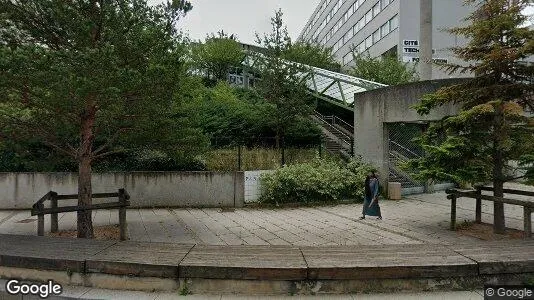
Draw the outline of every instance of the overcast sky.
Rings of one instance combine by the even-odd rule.
[[[188,13],[187,16],[179,21],[180,28],[189,33],[190,37],[194,39],[204,39],[207,33],[215,33],[222,29],[226,32],[232,34],[236,34],[240,41],[246,43],[255,44],[255,32],[261,33],[270,32],[271,27],[270,19],[278,8],[281,8],[284,14],[284,21],[287,26],[290,35],[292,39],[296,39],[318,4],[320,0],[190,0],[193,6],[193,10]],[[149,3],[158,3],[163,2],[160,0],[149,0]]]
[[[189,0],[193,5],[193,10],[188,13],[186,17],[180,20],[179,26],[183,31],[188,33],[190,37],[196,40],[205,38],[206,34],[215,33],[222,29],[227,33],[232,34],[236,34],[240,41],[246,43],[255,44],[255,32],[261,33],[270,32],[271,28],[270,19],[278,8],[281,8],[284,13],[284,21],[287,26],[290,35],[292,39],[296,39],[318,4],[321,0]],[[148,0],[149,3],[154,4],[163,2],[163,0]],[[530,8],[527,13],[532,16],[534,9]]]

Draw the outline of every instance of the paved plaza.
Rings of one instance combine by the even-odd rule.
[[[449,231],[450,203],[443,192],[433,194],[411,195],[399,201],[384,200],[380,202],[384,220],[379,220],[369,217],[365,220],[359,220],[362,204],[347,204],[331,206],[276,209],[258,208],[247,208],[237,209],[233,212],[222,212],[218,209],[130,209],[127,213],[130,240],[137,241],[208,244],[213,245],[282,245],[317,246],[342,245],[418,244],[427,243],[451,244],[462,241],[476,241],[477,239]],[[31,217],[29,211],[0,211],[0,234],[13,234],[36,235],[36,217]],[[461,198],[458,202],[457,220],[460,225],[465,220],[475,220],[475,199]],[[520,206],[505,205],[507,227],[523,230],[523,212]],[[100,210],[93,212],[95,226],[118,224],[118,211]],[[75,230],[76,213],[65,213],[60,215],[59,224],[61,230]],[[483,201],[483,222],[492,223],[492,204]],[[44,228],[49,229],[49,215]],[[522,189],[534,190],[532,187],[521,186]]]

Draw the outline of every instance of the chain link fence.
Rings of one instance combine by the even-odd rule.
[[[393,123],[387,124],[389,135],[389,182],[400,182],[403,188],[424,188],[424,183],[414,179],[405,168],[405,164],[410,160],[422,157],[424,154],[422,147],[414,140],[419,137],[420,137],[426,126],[425,124],[411,123]]]

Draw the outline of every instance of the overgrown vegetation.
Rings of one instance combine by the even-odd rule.
[[[241,46],[236,40],[233,35],[229,36],[222,31],[218,31],[217,35],[213,34],[207,36],[204,43],[195,43],[191,45],[191,51],[190,55],[192,60],[193,66],[204,73],[207,79],[212,79],[218,81],[226,81],[229,70],[233,67],[240,66],[245,57],[245,54]]]
[[[341,66],[335,57],[332,51],[333,49],[330,47],[324,47],[320,45],[306,42],[298,41],[299,42],[292,43],[284,52],[282,56],[286,59],[292,61],[332,71],[339,72],[341,68]]]
[[[316,159],[311,162],[293,165],[281,168],[270,174],[266,174],[262,175],[262,188],[260,202],[279,205],[286,203],[332,202],[337,200],[346,199],[352,199],[363,200],[364,194],[364,185],[365,177],[372,168],[372,167],[358,160],[354,160],[347,164],[335,160],[325,159]]]
[[[399,61],[396,56],[377,57],[371,58],[368,52],[360,54],[353,52],[354,62],[354,66],[349,69],[348,73],[353,76],[372,81],[388,85],[397,85],[417,81],[418,77],[415,64],[410,66],[410,64]]]
[[[269,148],[250,148],[243,147],[241,151],[241,170],[245,171],[254,170],[270,170],[280,168],[282,160],[282,153],[281,149]],[[238,169],[238,151],[236,147],[231,148],[211,150],[202,156],[206,169],[216,171],[234,171]],[[289,165],[313,161],[319,154],[319,149],[317,148],[290,148],[284,149],[285,160],[285,164]],[[322,155],[327,156],[324,152]]]

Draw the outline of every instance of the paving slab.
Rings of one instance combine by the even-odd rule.
[[[534,273],[534,240],[518,240],[514,241],[477,243],[463,244],[451,246],[451,248],[460,254],[477,262],[479,267],[480,274],[488,275],[495,274],[522,273]]]
[[[308,266],[308,279],[326,280],[337,279],[357,279],[422,278],[461,276],[477,276],[477,266],[475,262],[451,250],[438,245],[388,245],[386,246],[342,246],[320,247],[302,247],[301,249]]]
[[[84,272],[84,263],[86,259],[102,251],[116,243],[115,241],[90,240],[84,239],[60,238],[31,236],[17,235],[0,235],[0,266],[50,270],[78,272],[80,273]]]
[[[235,279],[248,279],[267,280],[271,279],[282,280],[302,280],[306,279],[307,271],[307,267],[300,251],[297,247],[287,246],[230,246],[196,245],[189,253],[179,265],[179,273],[181,278]]]
[[[108,274],[147,277],[178,278],[178,265],[194,245],[180,244],[136,242],[126,241],[117,243],[93,256],[86,259],[86,272],[91,273],[103,273]]]

